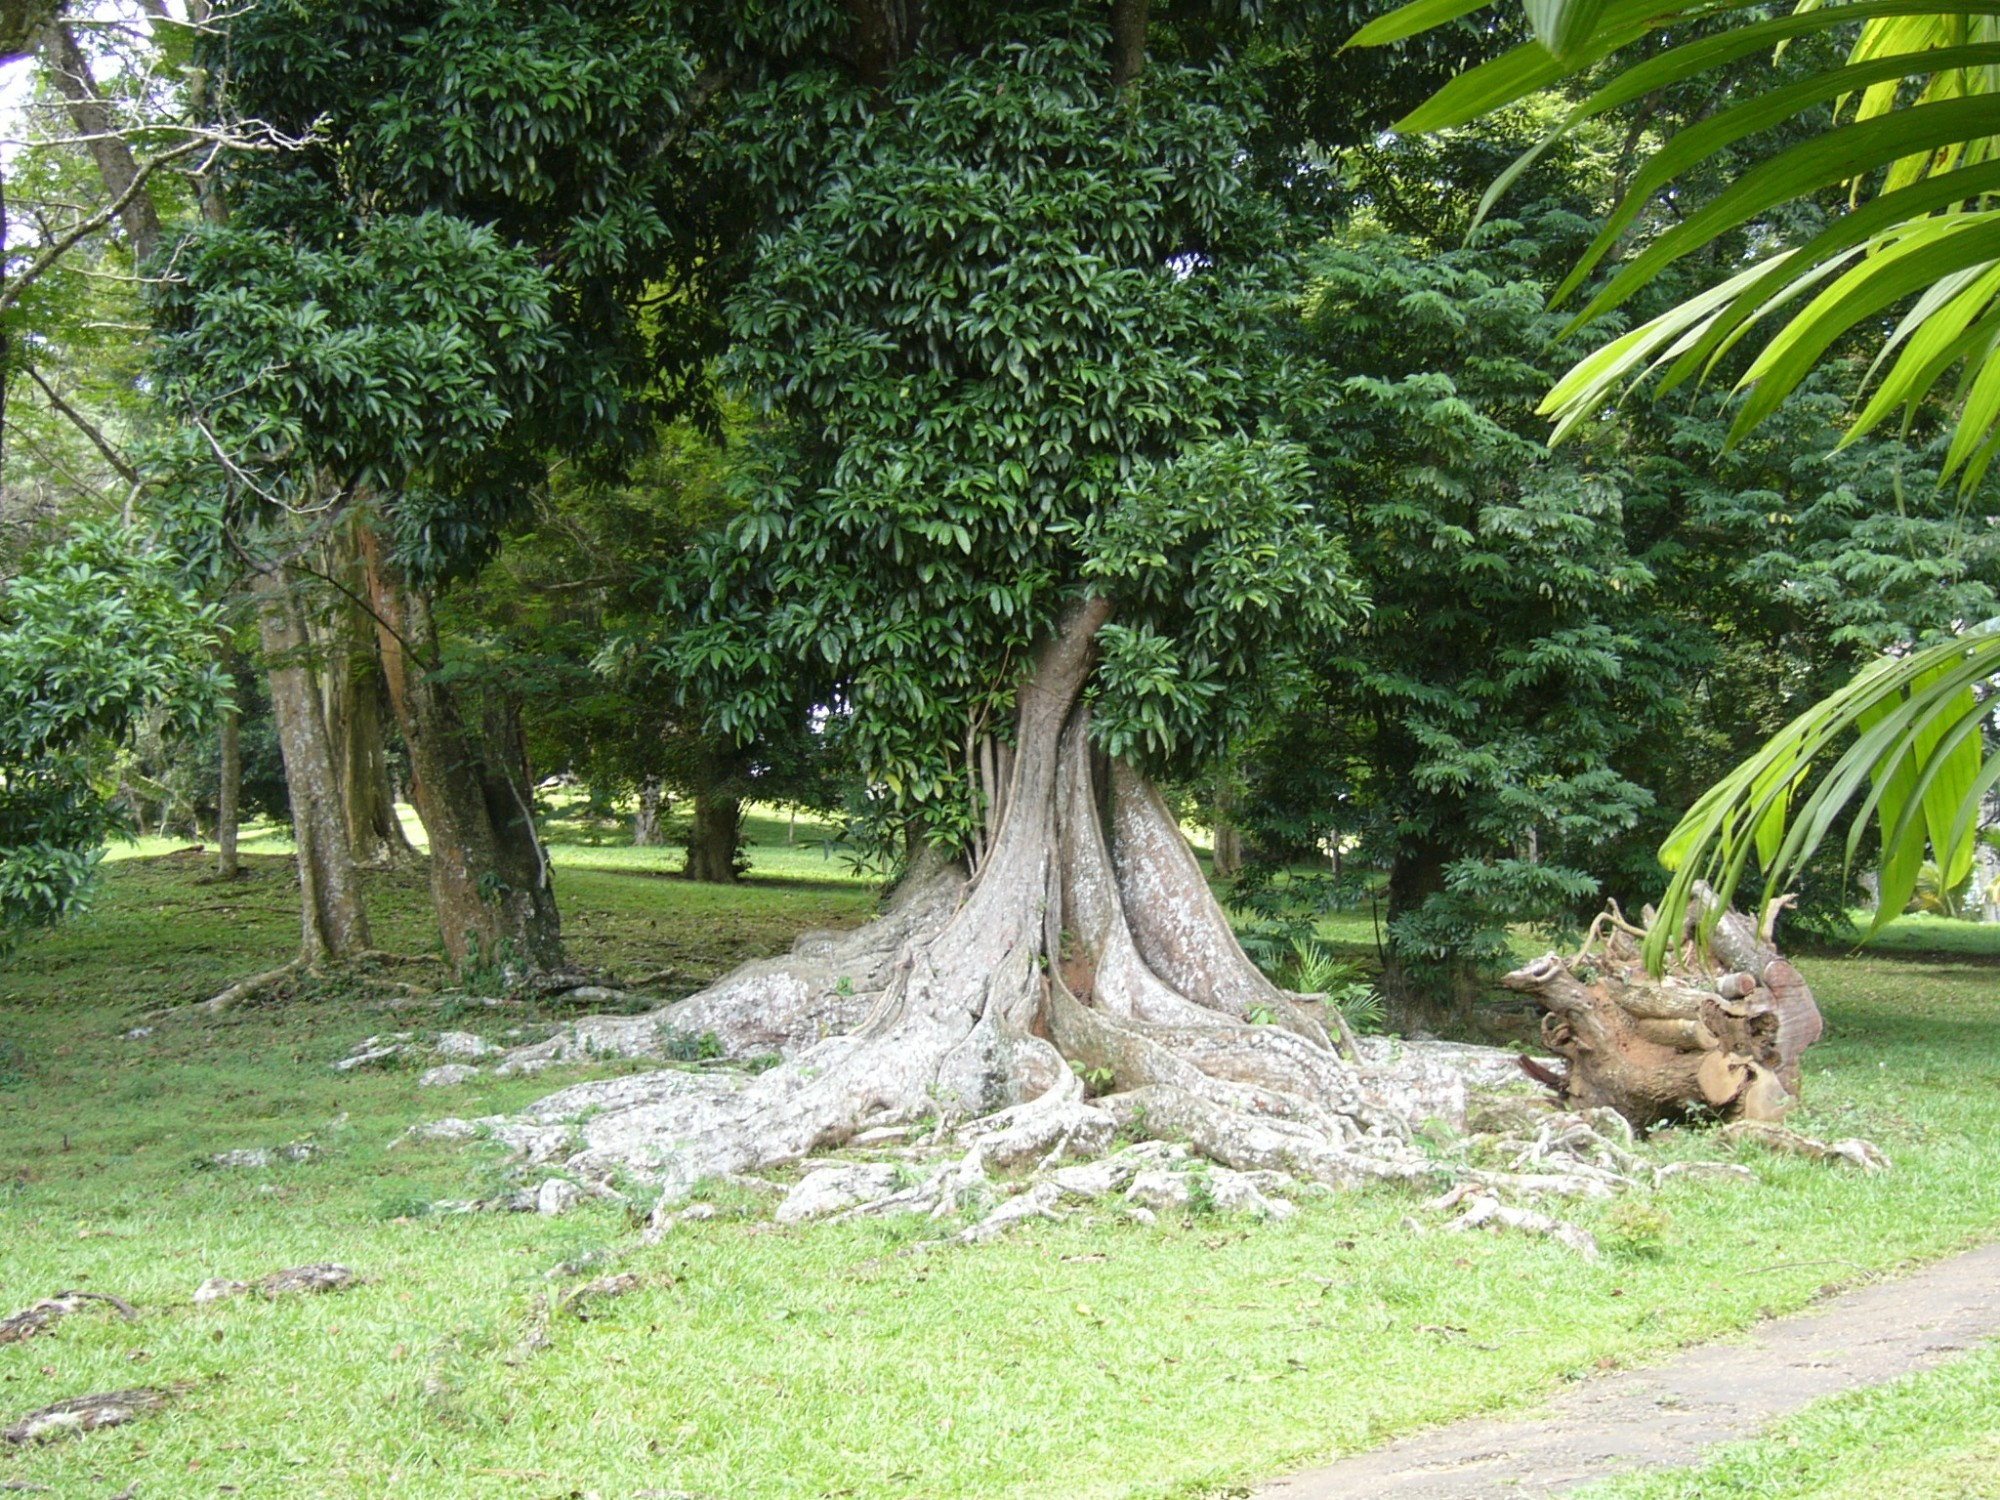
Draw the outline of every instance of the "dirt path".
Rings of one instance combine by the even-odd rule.
[[[1637,1468],[1687,1465],[1709,1445],[1743,1438],[1813,1400],[1935,1366],[2000,1331],[2000,1243],[1973,1250],[1898,1280],[1868,1286],[1827,1300],[1804,1312],[1759,1325],[1742,1338],[1691,1348],[1664,1364],[1588,1380],[1526,1417],[1460,1422],[1264,1486],[1256,1500],[1509,1500],[1551,1495]]]

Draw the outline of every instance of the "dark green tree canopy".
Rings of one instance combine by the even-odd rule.
[[[677,147],[695,74],[680,7],[634,4],[252,4],[211,36],[206,56],[225,113],[264,120],[311,139],[301,152],[236,158],[224,178],[230,222],[201,231],[159,299],[171,398],[208,424],[209,476],[242,498],[300,488],[354,492],[378,506],[403,564],[421,578],[483,562],[559,456],[613,474],[644,448],[663,412],[704,408],[715,324],[711,299],[692,283],[727,260]]]
[[[1094,696],[1102,742],[1155,760],[1209,750],[1235,728],[1299,637],[1331,624],[1349,600],[1338,547],[1309,521],[1299,450],[1262,421],[1288,376],[1271,351],[1276,227],[1267,202],[1244,182],[1244,139],[1256,120],[1254,78],[1233,58],[1152,67],[1129,88],[1113,81],[1111,37],[1093,15],[1003,8],[961,22],[947,46],[921,47],[878,97],[839,68],[801,69],[750,97],[719,141],[779,209],[727,311],[736,341],[723,372],[763,415],[733,477],[745,512],[699,560],[684,597],[696,620],[670,654],[724,727],[747,734],[801,689],[852,712],[862,764],[904,808],[954,800],[968,725],[1003,726],[1015,677],[1066,597],[1093,590],[1114,604]]]
[[[1650,801],[1647,790],[1617,769],[1621,751],[1652,730],[1678,700],[1658,669],[1651,573],[1627,546],[1620,476],[1583,454],[1549,455],[1531,430],[1551,326],[1537,269],[1573,218],[1553,211],[1531,223],[1495,222],[1475,245],[1443,251],[1361,219],[1314,251],[1301,312],[1300,345],[1316,371],[1315,400],[1299,414],[1325,522],[1343,533],[1372,608],[1368,619],[1314,659],[1314,686],[1264,752],[1264,805],[1291,821],[1284,784],[1300,763],[1338,777],[1343,800],[1319,807],[1316,835],[1360,836],[1362,857],[1390,869],[1388,936],[1412,991],[1440,992],[1443,965],[1476,966],[1504,957],[1507,923],[1555,919],[1597,893],[1592,851],[1634,824]]]
[[[242,227],[200,229],[180,255],[180,274],[161,283],[154,301],[162,395],[186,420],[166,442],[177,471],[214,474],[240,511],[253,515],[274,505],[323,514],[358,492],[397,497],[391,509],[406,553],[439,569],[481,547],[543,471],[541,454],[520,432],[513,415],[551,397],[572,341],[551,322],[548,282],[526,254],[453,216],[426,214],[360,219],[333,247],[309,248],[279,230]]]

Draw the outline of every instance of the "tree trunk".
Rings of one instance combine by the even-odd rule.
[[[1242,839],[1240,830],[1233,824],[1218,818],[1213,830],[1213,846],[1212,869],[1216,877],[1226,879],[1240,874],[1242,869]]]
[[[344,530],[324,549],[325,573],[339,585],[314,633],[321,650],[323,707],[342,786],[342,803],[353,857],[365,865],[392,865],[416,857],[397,814],[387,755],[381,668],[375,622],[361,602],[368,585],[352,533]]]
[[[692,798],[692,820],[686,848],[687,858],[682,874],[700,883],[731,884],[739,880],[743,811],[741,801],[727,789],[734,781],[737,767],[729,757],[705,757],[701,770],[703,780]]]
[[[127,781],[121,781],[120,793],[131,815],[134,829],[137,837],[143,839],[150,835],[147,813],[147,806],[142,794]]]
[[[219,780],[216,831],[218,850],[216,873],[220,879],[235,879],[239,873],[238,843],[242,770],[240,729],[241,711],[233,705],[223,712],[219,734]]]
[[[666,802],[663,782],[657,777],[648,777],[640,784],[637,807],[633,821],[633,847],[658,847],[664,842],[661,821]]]
[[[132,250],[135,265],[143,264],[159,249],[164,233],[154,204],[146,192],[131,192],[140,170],[124,137],[117,132],[117,122],[96,86],[89,65],[66,22],[57,21],[48,26],[43,39],[51,78],[67,102],[68,110],[80,136],[84,137],[108,195],[114,200],[126,199],[119,216]]]
[[[927,0],[845,0],[851,25],[850,40],[854,70],[861,80],[873,90],[884,87],[895,68],[913,52],[922,35],[928,7]]]
[[[1396,939],[1393,928],[1399,918],[1419,911],[1431,897],[1446,890],[1447,851],[1437,845],[1419,842],[1397,853],[1392,862],[1387,887],[1387,921],[1391,927],[1380,985],[1391,1027],[1406,1034],[1417,1033],[1464,1039],[1471,1033],[1473,1008],[1480,989],[1479,977],[1472,966],[1452,956],[1420,960]]]
[[[393,865],[416,858],[396,810],[394,788],[389,772],[379,680],[372,674],[373,660],[351,662],[340,680],[342,733],[339,739],[339,763],[347,793],[345,800],[350,841],[357,858],[368,864]]]
[[[413,797],[430,842],[430,881],[442,939],[450,960],[460,968],[475,958],[532,972],[560,967],[563,960],[559,917],[548,863],[535,829],[518,729],[497,705],[483,716],[484,735],[468,724],[456,692],[436,675],[439,645],[427,595],[396,576],[371,532],[362,541],[386,684],[411,763]]]
[[[275,568],[254,574],[252,588],[257,601],[261,644],[268,664],[271,703],[285,765],[302,892],[303,923],[302,960],[309,964],[346,960],[373,946],[339,803],[340,784],[322,714],[320,696],[307,661],[307,634],[288,580]]]
[[[1138,78],[1144,67],[1150,6],[1150,0],[1112,0],[1112,85],[1121,89]]]
[[[1001,1165],[1100,1151],[1118,1126],[1176,1135],[1227,1166],[1282,1169],[1334,1184],[1421,1174],[1425,1159],[1409,1146],[1407,1120],[1464,1113],[1463,1081],[1405,1084],[1354,1070],[1333,1048],[1316,1009],[1277,989],[1244,957],[1171,814],[1144,776],[1116,765],[1105,797],[1081,697],[1108,605],[1091,599],[1074,606],[1043,646],[1018,693],[1018,736],[1006,811],[978,876],[962,892],[932,865],[880,924],[845,938],[803,940],[792,959],[752,965],[671,1010],[638,1020],[648,1039],[669,1031],[825,1039],[752,1079],[676,1074],[572,1090],[576,1138],[520,1131],[586,1174],[638,1170],[678,1194],[702,1178],[790,1162],[876,1126],[966,1122],[986,1162]],[[1087,1100],[1084,1078],[1105,1097]]]
[[[1594,923],[1583,949],[1571,959],[1551,953],[1504,978],[1508,987],[1533,996],[1544,1007],[1543,1041],[1569,1068],[1558,1075],[1524,1061],[1523,1067],[1573,1108],[1611,1107],[1640,1128],[1697,1114],[1752,1120],[1774,1120],[1796,1102],[1800,1088],[1800,1056],[1822,1032],[1820,1014],[1802,975],[1779,955],[1769,932],[1734,911],[1723,912],[1706,935],[1701,930],[1704,913],[1715,910],[1712,891],[1698,884],[1686,925],[1661,977],[1647,973],[1639,957],[1645,930],[1626,923],[1614,905]]]

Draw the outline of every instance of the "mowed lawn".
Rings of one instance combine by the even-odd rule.
[[[565,1216],[437,1213],[433,1205],[497,1192],[508,1165],[481,1145],[391,1146],[412,1122],[503,1111],[607,1066],[425,1090],[415,1068],[340,1075],[330,1065],[371,1033],[468,1029],[497,1040],[560,1020],[555,1010],[465,1008],[444,993],[419,874],[371,879],[378,945],[404,957],[363,982],[304,980],[270,1002],[209,1020],[146,1019],[291,955],[298,931],[288,864],[268,855],[232,887],[205,881],[199,856],[120,861],[92,914],[32,942],[0,975],[0,1314],[69,1288],[115,1293],[141,1310],[136,1324],[94,1307],[44,1338],[0,1347],[0,1422],[62,1398],[144,1384],[177,1391],[167,1413],[124,1428],[0,1453],[0,1483],[45,1485],[61,1496],[560,1497],[1182,1497],[1235,1495],[1256,1478],[1458,1416],[1531,1401],[1563,1383],[1798,1307],[1820,1293],[2000,1234],[2000,978],[1987,933],[1951,929],[1964,951],[1805,959],[1830,1027],[1808,1060],[1804,1130],[1872,1138],[1896,1163],[1879,1177],[1746,1151],[1756,1186],[1676,1179],[1658,1193],[1572,1210],[1607,1250],[1596,1264],[1538,1238],[1443,1234],[1418,1189],[1318,1197],[1284,1225],[1197,1214],[1142,1227],[1105,1208],[978,1247],[929,1247],[938,1226],[902,1220],[810,1229],[774,1226],[766,1196],[732,1185],[710,1195],[721,1213],[643,1248],[632,1209],[591,1203]],[[565,924],[577,959],[681,990],[804,929],[864,920],[875,894],[816,848],[730,892],[663,878],[674,858],[577,845],[557,850]],[[1899,1490],[2000,1449],[1993,1402],[1930,1402],[1922,1441],[1900,1441]],[[192,1303],[200,1282],[331,1259],[366,1278],[338,1295]],[[216,1168],[214,1153],[295,1142],[317,1148],[310,1160],[262,1169]],[[610,1268],[639,1276],[637,1291],[566,1312],[563,1293]],[[1710,1135],[1679,1130],[1652,1144],[1662,1159],[1725,1154]]]

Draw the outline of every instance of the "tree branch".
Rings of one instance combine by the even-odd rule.
[[[121,214],[132,199],[139,194],[154,171],[172,161],[193,154],[206,142],[196,138],[172,148],[139,164],[129,185],[106,206],[80,220],[48,245],[0,290],[0,313],[12,307],[26,290],[74,245]]]
[[[648,160],[656,160],[679,144],[693,129],[701,113],[712,100],[742,74],[741,65],[722,68],[711,67],[702,71],[692,84],[682,110],[672,126],[664,132],[648,154]]]
[[[97,449],[114,470],[129,485],[139,484],[138,472],[115,448],[98,427],[60,396],[33,365],[26,365],[26,372],[43,393],[53,408],[72,423]]]

